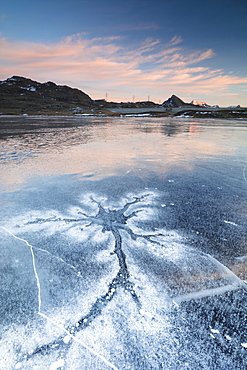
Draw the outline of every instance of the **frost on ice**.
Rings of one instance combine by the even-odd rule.
[[[75,362],[79,368],[92,368],[96,369],[119,368],[132,369],[133,363],[145,369],[158,369],[160,363],[170,365],[178,355],[174,326],[174,322],[170,317],[171,310],[179,310],[182,303],[215,296],[240,289],[245,284],[227,268],[211,256],[190,248],[179,234],[163,227],[156,227],[159,212],[164,210],[164,204],[159,201],[159,192],[146,192],[138,194],[130,194],[114,202],[96,194],[84,194],[80,200],[63,213],[56,210],[34,211],[11,220],[1,226],[1,233],[9,247],[7,251],[12,270],[6,274],[18,274],[24,285],[17,282],[12,291],[24,290],[27,297],[22,298],[23,305],[26,299],[26,320],[29,329],[21,323],[21,309],[16,309],[16,323],[14,328],[7,329],[3,344],[2,368],[17,368],[34,367],[42,360],[45,368],[56,369],[63,367],[76,369]],[[219,334],[219,330],[211,328],[211,339]],[[22,287],[26,284],[30,285],[29,293]]]

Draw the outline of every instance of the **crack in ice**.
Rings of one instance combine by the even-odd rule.
[[[246,164],[243,169],[243,177],[245,182],[247,182],[246,173],[245,175],[246,169]]]
[[[137,305],[140,312],[141,306],[138,297],[134,289],[134,285],[129,279],[130,276],[126,262],[126,258],[122,248],[122,240],[119,229],[127,231],[131,238],[135,240],[139,237],[143,238],[154,243],[161,244],[150,238],[155,235],[143,235],[135,234],[126,224],[129,219],[136,216],[140,211],[136,211],[127,216],[124,213],[128,210],[130,206],[141,201],[148,195],[144,195],[140,197],[136,197],[133,201],[126,203],[122,209],[116,210],[110,210],[106,211],[99,202],[92,198],[90,199],[98,205],[98,212],[96,216],[89,216],[82,212],[77,212],[85,217],[83,218],[63,218],[54,216],[47,219],[41,218],[27,222],[26,225],[49,222],[56,222],[75,223],[89,221],[88,227],[93,224],[97,224],[102,226],[102,232],[110,231],[114,237],[115,241],[115,247],[114,251],[117,255],[119,266],[119,270],[117,274],[110,284],[107,293],[96,300],[92,306],[88,314],[80,319],[75,325],[69,328],[64,327],[43,313],[41,311],[42,300],[41,297],[41,287],[38,273],[36,268],[34,252],[34,247],[23,238],[18,237],[9,230],[3,227],[1,227],[16,239],[24,242],[30,249],[34,274],[35,275],[38,294],[38,314],[45,319],[64,331],[72,339],[80,344],[112,368],[118,370],[117,367],[110,362],[104,357],[81,341],[74,334],[88,326],[96,317],[100,315],[104,307],[106,307],[115,295],[119,286],[130,293],[134,301]],[[30,354],[23,356],[27,359],[32,357],[36,354],[42,352],[48,352],[59,345],[71,345],[64,342],[61,336],[56,340],[38,348]],[[37,247],[36,249],[49,254],[74,269],[75,267],[67,263],[62,259],[51,254],[46,250]]]
[[[57,222],[69,224],[88,223],[79,229],[82,231],[94,224],[100,226],[102,233],[110,232],[114,238],[115,244],[114,252],[117,257],[119,269],[116,275],[108,285],[108,289],[106,293],[98,298],[92,305],[88,313],[82,317],[73,325],[65,327],[41,312],[42,299],[41,301],[41,287],[38,273],[36,267],[34,249],[44,252],[59,260],[75,270],[77,269],[62,259],[41,248],[35,248],[26,240],[16,236],[9,230],[3,227],[2,228],[15,238],[25,243],[30,249],[34,274],[35,275],[38,294],[38,314],[46,320],[62,330],[70,338],[81,345],[113,369],[117,369],[117,367],[100,354],[76,337],[76,333],[86,328],[101,314],[103,310],[115,296],[120,288],[129,293],[137,306],[141,315],[144,311],[131,281],[125,254],[123,250],[122,232],[126,232],[132,240],[141,238],[153,244],[163,245],[162,241],[157,240],[157,237],[166,235],[159,232],[151,234],[136,234],[126,222],[137,215],[144,210],[136,210],[127,215],[126,214],[131,206],[145,199],[150,194],[146,194],[139,197],[132,197],[135,199],[125,203],[123,207],[119,209],[106,209],[102,206],[101,202],[97,201],[91,196],[90,200],[97,205],[98,209],[96,215],[88,215],[80,210],[76,213],[84,217],[58,217],[54,216],[47,218],[37,218],[26,223],[25,225],[40,224],[48,222]],[[227,291],[235,290],[246,286],[242,280],[236,276],[233,272],[223,265],[212,256],[202,253],[205,256],[224,271],[230,280],[230,284],[215,288],[197,291],[174,297],[172,301],[176,306],[184,301],[207,297],[213,295],[221,294]],[[37,348],[31,353],[25,356],[26,360],[39,353],[48,353],[58,347],[60,351],[63,347],[69,348],[71,345],[71,341],[64,341],[64,337],[61,334],[58,338]]]
[[[220,269],[225,272],[231,282],[230,284],[224,286],[216,287],[218,288],[206,289],[202,290],[185,294],[183,295],[177,296],[173,298],[173,303],[176,305],[186,301],[189,301],[193,299],[199,299],[208,297],[222,294],[229,291],[233,291],[242,288],[246,290],[247,288],[247,284],[230,270],[229,268],[224,265],[212,256],[209,254],[205,254],[208,258],[210,260],[216,265],[219,266]]]
[[[106,364],[110,367],[115,370],[119,370],[116,366],[109,361],[103,356],[90,347],[82,341],[80,340],[68,330],[64,327],[55,321],[53,320],[48,316],[41,312],[42,299],[41,298],[41,286],[39,277],[36,266],[34,252],[34,247],[26,240],[17,236],[14,234],[9,230],[4,227],[0,226],[0,228],[6,231],[7,232],[16,239],[21,241],[25,243],[29,248],[31,253],[33,269],[36,281],[38,301],[38,315],[42,317],[53,324],[55,326],[59,328],[65,332],[68,336],[76,342],[83,346],[85,348],[90,352],[99,358]],[[31,357],[37,353],[41,352],[43,350],[40,348],[36,350],[31,354],[29,354],[23,357],[27,359]],[[44,348],[47,347],[47,349],[52,345],[50,344],[42,347]],[[21,361],[19,361],[16,365],[20,365],[19,369],[21,366]],[[43,249],[40,250],[44,251]],[[55,342],[54,340],[53,345]],[[41,248],[36,248],[39,249]]]
[[[18,237],[9,230],[6,228],[2,226],[0,226],[0,228],[4,230],[14,237],[14,238],[24,242],[26,244],[30,247],[32,247],[33,251],[35,250],[47,254],[52,258],[53,258],[66,265],[70,268],[76,273],[78,277],[82,277],[81,272],[76,269],[76,267],[70,264],[60,257],[57,256],[51,253],[47,250],[39,247],[34,246],[28,243],[25,239]]]
[[[34,248],[28,241],[22,238],[18,237],[9,230],[4,227],[1,226],[0,228],[6,231],[7,232],[16,239],[21,241],[25,243],[29,248],[31,253],[32,259],[32,263],[34,274],[35,275],[38,292],[38,312],[40,312],[42,300],[41,302],[41,288],[39,278],[36,267],[34,252],[33,250]]]

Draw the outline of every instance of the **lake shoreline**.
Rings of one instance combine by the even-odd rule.
[[[85,109],[83,112],[77,113],[69,111],[59,112],[50,111],[38,112],[33,112],[33,111],[22,113],[18,111],[8,112],[1,112],[0,117],[15,117],[13,116],[21,117],[59,117],[112,117],[153,117],[157,118],[162,117],[196,118],[228,119],[247,119],[247,108],[219,108],[197,107],[192,107],[185,109],[184,107],[160,108],[116,108],[96,110],[97,109]]]

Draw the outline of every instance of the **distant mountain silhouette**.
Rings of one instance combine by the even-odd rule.
[[[229,107],[228,111],[217,106],[210,107],[204,102],[199,102],[194,100],[190,103],[186,103],[181,99],[175,95],[173,95],[161,104],[156,104],[151,101],[129,102],[123,102],[119,103],[106,101],[105,99],[95,100],[81,90],[64,85],[58,85],[50,81],[43,83],[38,82],[31,79],[19,76],[14,76],[0,82],[0,114],[58,115],[69,115],[80,114],[93,115],[97,114],[116,115],[123,113],[125,108],[132,109],[134,113],[139,112],[134,109],[143,109],[147,112],[152,112],[153,115],[171,115],[183,113],[184,115],[206,117],[205,109],[209,110],[210,117],[232,118],[246,118],[247,112],[239,106]],[[114,112],[113,108],[119,108],[118,112]],[[155,108],[167,108],[162,111]],[[179,111],[171,109],[180,107]],[[236,109],[241,109],[241,112],[237,112]]]
[[[186,106],[190,106],[191,104],[186,103],[178,97],[176,95],[172,95],[170,98],[162,103],[162,106],[167,107],[175,107]]]

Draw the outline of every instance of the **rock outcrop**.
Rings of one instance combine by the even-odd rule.
[[[162,103],[162,106],[167,107],[174,107],[186,106],[190,105],[186,103],[185,102],[175,95],[172,95],[170,98]]]

